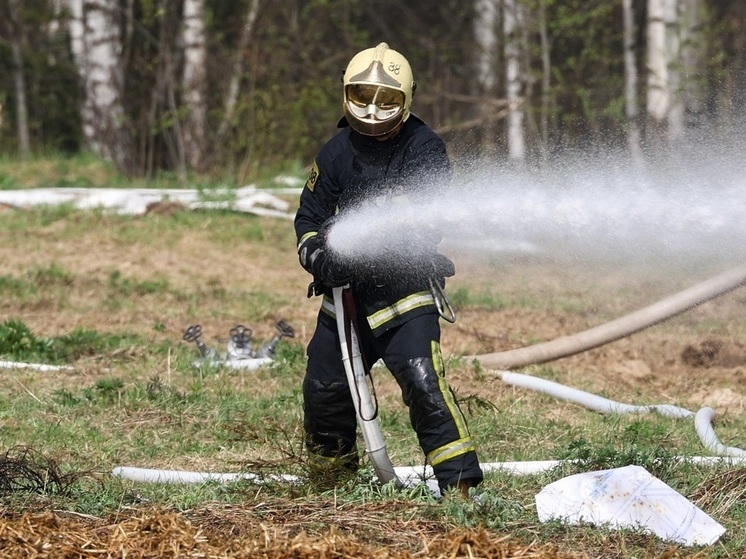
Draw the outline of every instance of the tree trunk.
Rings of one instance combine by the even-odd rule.
[[[648,86],[647,97],[647,111],[651,125],[651,134],[655,143],[661,142],[670,104],[670,94],[668,76],[668,68],[666,52],[666,32],[664,18],[664,4],[666,0],[648,0],[647,29]]]
[[[515,161],[523,161],[525,157],[525,146],[523,125],[524,117],[521,94],[525,80],[521,70],[520,57],[521,28],[523,21],[519,0],[504,0],[504,19],[506,82],[506,96],[509,104],[508,125],[507,137],[509,158]]]
[[[27,105],[25,76],[22,49],[22,27],[19,16],[19,0],[9,0],[9,12],[11,29],[11,45],[14,83],[16,98],[16,113],[19,153],[24,159],[30,155],[30,138],[28,120],[28,109]]]
[[[50,21],[48,25],[48,32],[50,36],[52,36],[58,33],[62,26],[61,21],[63,17],[63,0],[51,0],[50,5],[53,16]]]
[[[144,135],[147,139],[143,154],[144,173],[149,177],[157,169],[163,166],[175,169],[180,180],[186,179],[186,162],[181,119],[177,102],[175,89],[179,81],[176,76],[176,45],[181,35],[179,21],[179,8],[175,0],[158,0],[156,5],[160,14],[158,41],[158,56],[155,66],[157,70],[155,82],[150,91],[150,105],[147,115]]]
[[[218,138],[224,138],[232,122],[238,98],[241,80],[243,72],[243,61],[247,50],[254,32],[254,28],[260,5],[259,0],[252,0],[248,9],[245,22],[240,35],[237,50],[237,54],[234,60],[232,70],[230,83],[224,105],[224,114],[218,132]]]
[[[205,7],[205,0],[185,0],[183,11],[183,28],[182,32],[184,47],[184,60],[182,80],[183,95],[182,100],[188,111],[182,126],[184,152],[185,160],[191,168],[199,171],[203,169],[205,144],[205,130],[207,113],[206,90],[206,44],[204,15]]]
[[[657,141],[667,145],[683,137],[684,127],[684,110],[680,93],[681,86],[678,0],[648,0],[648,113],[651,118],[655,136]]]
[[[499,38],[498,39],[499,0],[477,0],[475,5],[474,34],[476,45],[476,54],[475,61],[477,89],[475,97],[480,98],[492,98],[496,97],[497,80],[497,62]],[[481,138],[482,150],[488,157],[493,155],[496,150],[495,131],[492,124],[495,120],[491,118],[495,108],[489,103],[478,103],[476,117],[480,119],[483,124]]]
[[[122,71],[126,74],[132,57],[133,41],[133,37],[135,26],[135,0],[125,0],[125,4],[123,8],[123,14],[124,20],[122,41],[123,47],[121,61],[122,59]]]
[[[664,9],[664,15],[666,42],[666,62],[668,67],[669,106],[667,117],[668,123],[668,139],[670,143],[682,138],[684,134],[684,107],[681,92],[682,86],[681,63],[681,53],[679,31],[679,0],[665,0]]]
[[[123,77],[121,62],[121,44],[118,17],[118,0],[69,0],[71,15],[70,26],[71,46],[78,68],[84,94],[81,116],[84,136],[88,146],[93,152],[112,162],[124,173],[133,172],[133,141],[122,103]]]
[[[550,99],[551,75],[551,48],[548,33],[548,25],[546,13],[546,0],[539,0],[539,23],[542,69],[541,97],[540,132],[540,150],[543,159],[545,159],[549,148],[549,121]]]
[[[681,20],[681,54],[683,79],[682,90],[682,97],[685,109],[686,128],[698,127],[705,110],[704,75],[705,70],[704,43],[701,31],[701,27],[705,14],[702,0],[683,0],[684,4]]]
[[[622,0],[623,14],[624,42],[625,95],[625,112],[628,126],[627,141],[630,154],[635,161],[641,161],[641,153],[638,98],[637,99],[638,79],[637,61],[635,53],[635,37],[636,33],[634,11],[632,0]]]
[[[731,103],[734,109],[739,116],[746,112],[746,6],[742,3],[734,5],[731,9],[730,24],[736,31],[731,48],[733,52],[730,73],[733,76],[728,80],[732,82]]]

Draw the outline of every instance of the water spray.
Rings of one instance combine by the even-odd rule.
[[[721,157],[713,156],[707,159],[693,158],[652,169],[636,169],[623,162],[567,162],[542,171],[515,171],[496,168],[484,168],[458,176],[450,187],[423,185],[408,204],[382,204],[370,201],[340,214],[328,236],[331,248],[347,258],[383,258],[396,249],[396,240],[410,231],[434,228],[442,233],[446,245],[454,250],[473,249],[492,254],[529,253],[534,257],[579,264],[605,261],[614,263],[626,260],[643,265],[653,263],[658,266],[663,262],[686,262],[698,265],[704,260],[746,261],[746,164],[742,156],[724,164]]]

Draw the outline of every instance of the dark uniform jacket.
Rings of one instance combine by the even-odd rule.
[[[398,135],[390,140],[382,141],[357,133],[342,119],[339,124],[343,129],[324,145],[317,156],[310,176],[300,197],[300,207],[294,219],[299,251],[305,241],[315,234],[326,220],[366,201],[406,196],[409,203],[416,204],[437,195],[438,188],[444,186],[450,178],[451,168],[444,143],[440,137],[419,118],[410,114]],[[378,334],[417,315],[437,312],[430,289],[431,278],[443,284],[445,276],[453,275],[450,262],[436,252],[440,234],[418,226],[407,235],[398,226],[396,231],[379,233],[391,235],[391,245],[397,253],[395,258],[357,262],[354,267],[351,288],[359,307],[363,309],[373,333]],[[330,290],[325,288],[321,319],[334,320],[334,308]]]

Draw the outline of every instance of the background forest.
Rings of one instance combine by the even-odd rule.
[[[341,111],[341,74],[347,61],[358,51],[384,40],[410,59],[418,85],[413,110],[445,137],[453,156],[481,154],[494,160],[538,164],[568,150],[625,149],[635,158],[693,137],[733,134],[742,123],[746,101],[746,4],[741,0],[476,0],[468,1],[320,0],[0,0],[0,150],[7,155],[29,156],[90,151],[113,162],[118,169],[134,177],[151,177],[162,171],[228,176],[241,182],[263,169],[291,163],[309,164],[320,145],[332,134]]]

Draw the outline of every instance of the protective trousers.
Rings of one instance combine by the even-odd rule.
[[[377,336],[372,335],[363,317],[359,317],[359,341],[366,365],[370,366],[380,358],[394,376],[401,389],[404,403],[408,406],[411,424],[442,491],[463,481],[476,486],[483,478],[474,446],[464,417],[446,380],[439,343],[440,335],[439,318],[437,314],[425,314],[414,318]],[[356,440],[357,426],[354,406],[347,382],[341,355],[339,338],[336,328],[331,322],[320,318],[315,333],[307,348],[308,364],[303,386],[304,400],[304,423],[308,448],[313,453],[332,459],[345,458],[356,465]]]

